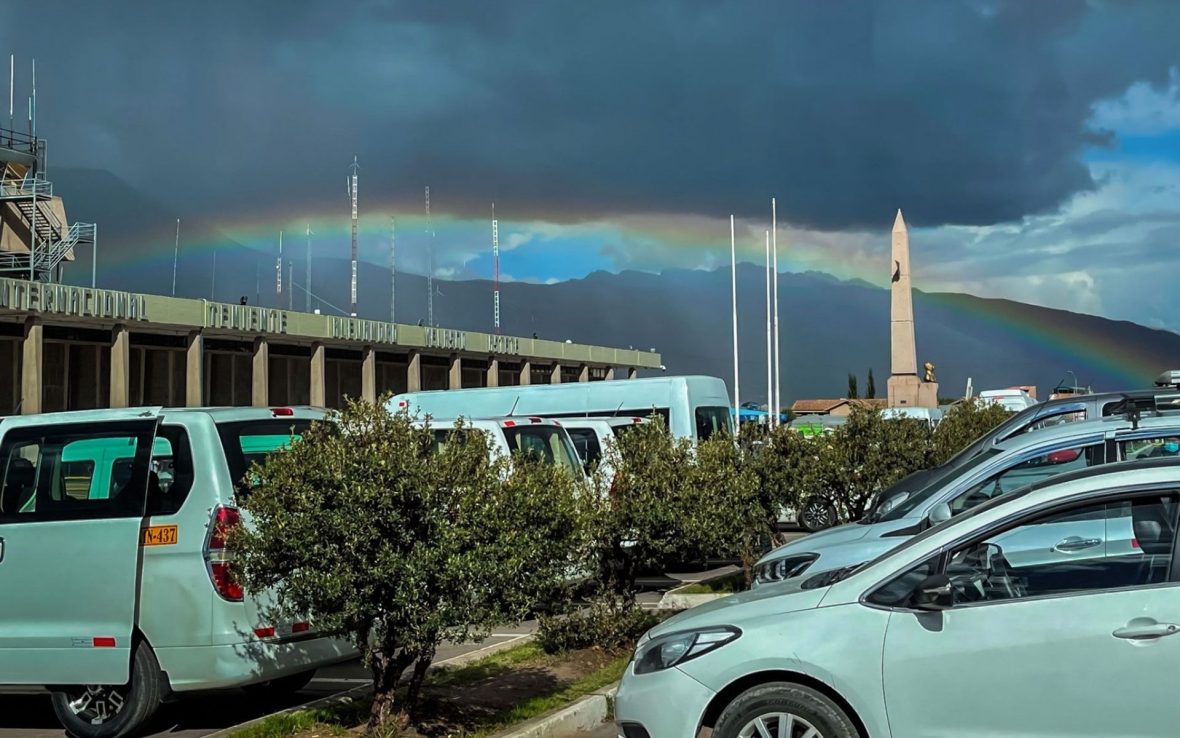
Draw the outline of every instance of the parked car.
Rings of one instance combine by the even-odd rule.
[[[881,410],[882,417],[886,419],[913,419],[924,420],[932,428],[936,427],[944,416],[944,412],[939,408],[911,407],[893,407]]]
[[[1116,464],[1059,477],[991,501],[922,534],[862,566],[843,568],[736,595],[683,612],[643,636],[624,674],[614,707],[620,737],[679,738],[704,734],[719,738],[773,737],[874,738],[878,736],[1128,736],[1162,738],[1175,736],[1180,714],[1171,680],[1180,651],[1180,570],[1172,566],[1180,507],[1180,464],[1172,460]],[[1139,546],[1083,560],[1023,559],[1012,552],[1020,538],[1044,538],[1043,530],[1089,519],[1135,530]]]
[[[992,498],[1003,496],[1034,482],[1079,469],[1127,459],[1144,444],[1180,435],[1180,415],[1171,414],[1134,421],[1119,417],[1068,424],[1015,437],[970,460],[915,494],[896,498],[893,505],[879,507],[876,513],[856,523],[843,525],[800,538],[766,554],[755,566],[755,586],[808,574],[862,563],[900,544],[931,526],[968,510]],[[1055,549],[1055,554],[1067,559],[1101,552],[1105,534],[1089,546],[1064,545]],[[1089,542],[1096,536],[1082,536]]]
[[[673,436],[700,441],[719,431],[734,433],[727,387],[722,379],[704,376],[677,376],[638,379],[416,392],[396,395],[388,402],[390,411],[406,410],[415,415],[429,415],[437,418],[530,416],[560,419],[570,417],[640,417],[661,416]]]
[[[0,423],[0,657],[0,684],[48,686],[56,716],[71,734],[83,738],[117,738],[141,727],[166,697],[210,689],[256,685],[272,690],[296,690],[307,684],[317,668],[356,656],[348,642],[317,632],[314,622],[275,618],[270,593],[245,593],[233,578],[226,552],[226,534],[236,525],[251,522],[238,508],[250,464],[285,446],[325,413],[309,409],[277,408],[183,409],[138,408],[71,412],[4,418]]]
[[[952,472],[958,467],[1002,442],[1022,434],[1065,423],[1111,416],[1132,411],[1151,414],[1180,409],[1180,394],[1175,387],[1162,387],[1154,390],[1141,390],[1070,397],[1040,403],[1010,417],[991,431],[983,435],[940,466],[912,473],[877,494],[868,514],[873,515],[882,504],[896,504],[896,498],[916,492]]]

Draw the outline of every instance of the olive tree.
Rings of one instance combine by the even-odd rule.
[[[1010,417],[1011,413],[1000,405],[993,403],[987,403],[974,399],[957,403],[949,411],[935,429],[933,440],[932,463],[941,464]]]
[[[311,618],[318,629],[345,635],[358,648],[372,673],[375,692],[369,722],[369,731],[386,730],[391,717],[405,724],[436,649],[443,639],[456,642],[477,639],[499,624],[517,621],[560,588],[577,563],[582,533],[578,484],[563,471],[524,456],[508,461],[490,456],[486,438],[469,428],[457,427],[446,444],[437,444],[433,429],[420,427],[403,413],[392,415],[379,404],[352,402],[328,422],[315,424],[301,439],[252,470],[252,492],[241,502],[250,522],[233,537],[238,574],[248,590],[273,589],[282,610]],[[404,702],[395,697],[395,687],[409,667],[413,667]]]

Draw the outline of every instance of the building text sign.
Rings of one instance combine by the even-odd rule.
[[[467,335],[465,331],[450,329],[445,329],[434,327],[426,328],[426,346],[430,348],[439,348],[455,350],[465,350],[467,345]]]
[[[111,290],[95,289],[57,284],[43,284],[13,280],[0,280],[0,309],[18,310],[43,313],[53,313],[73,317],[87,317],[134,321],[148,321],[145,296]]]
[[[488,343],[490,353],[517,355],[520,353],[520,339],[516,337],[511,337],[499,335],[490,335]]]
[[[288,311],[261,307],[215,303],[207,303],[205,314],[205,325],[209,328],[254,332],[286,334],[288,330]]]
[[[334,339],[339,339],[372,343],[396,343],[397,339],[396,327],[391,323],[355,318],[350,318],[331,316],[329,320],[329,336]]]

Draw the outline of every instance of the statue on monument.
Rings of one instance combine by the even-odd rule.
[[[932,383],[937,381],[934,372],[934,364],[928,361],[924,363],[925,374],[924,381],[928,383]]]

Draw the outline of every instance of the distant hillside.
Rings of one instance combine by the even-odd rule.
[[[1024,384],[1038,385],[1042,398],[1070,370],[1095,388],[1112,389],[1146,385],[1163,369],[1180,368],[1180,335],[1130,323],[969,295],[914,293],[919,361],[933,361],[944,396],[960,395],[969,376],[977,389]],[[505,333],[660,351],[669,373],[702,373],[732,379],[729,271],[668,270],[661,274],[596,272],[584,278],[551,285],[508,283],[502,289],[502,325]],[[843,396],[848,372],[857,372],[862,390],[869,367],[874,371],[878,392],[883,395],[889,371],[889,292],[864,282],[844,282],[821,272],[779,276],[784,399]],[[58,169],[53,176],[66,200],[70,219],[99,222],[99,280],[105,287],[165,293],[171,289],[172,228],[177,216],[106,172]],[[254,304],[259,253],[224,239],[211,225],[185,219],[178,295],[209,297],[212,279],[212,244],[218,244],[217,299],[234,300],[244,294]],[[742,398],[762,402],[766,395],[765,274],[758,266],[738,267]],[[436,280],[435,321],[445,326],[484,331],[492,329],[491,284],[484,280],[452,282]],[[363,317],[389,319],[390,278],[387,268],[362,263],[358,289]],[[349,266],[345,260],[316,260],[312,290],[331,304],[348,307]],[[401,274],[397,286],[397,320],[412,323],[426,317],[425,277]],[[89,280],[89,254],[81,255],[86,268],[71,269],[68,278],[78,283]],[[143,223],[164,223],[158,233],[143,233]],[[303,262],[295,260],[296,281],[302,283]],[[261,304],[273,303],[273,292],[262,295]],[[295,308],[303,306],[303,293],[295,293]]]

